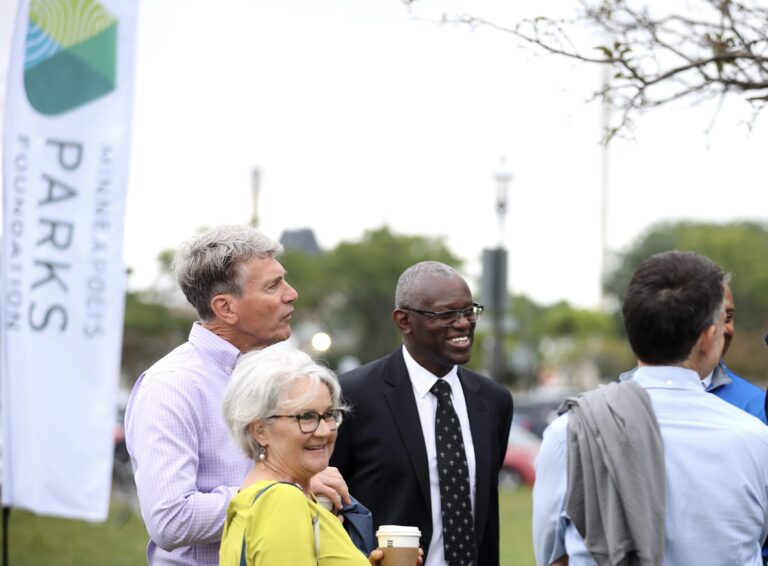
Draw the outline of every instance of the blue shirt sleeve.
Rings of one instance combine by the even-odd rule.
[[[566,554],[565,541],[565,533],[568,522],[565,512],[567,485],[567,415],[563,415],[554,421],[545,431],[536,463],[536,479],[533,490],[533,538],[534,552],[537,566],[546,566]]]

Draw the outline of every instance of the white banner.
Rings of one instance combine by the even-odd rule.
[[[122,255],[125,196],[128,166],[137,11],[137,0],[22,0],[19,4],[7,81],[3,165],[3,228],[1,260],[2,298],[0,329],[0,360],[2,435],[2,504],[25,508],[41,514],[101,521],[108,515],[126,275]]]

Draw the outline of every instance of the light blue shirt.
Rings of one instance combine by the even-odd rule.
[[[142,375],[135,385],[128,403],[125,418],[126,442],[132,461],[141,511],[150,539],[146,555],[149,566],[190,566],[217,565],[219,561],[219,545],[229,502],[253,464],[233,441],[223,417],[221,403],[224,390],[240,353],[234,346],[196,322],[191,331],[188,341],[165,356]]]
[[[632,378],[648,392],[663,437],[666,469],[666,504],[664,566],[684,566],[702,564],[709,566],[762,566],[761,544],[768,534],[768,427],[747,413],[704,391],[697,372],[679,367],[641,366]],[[533,492],[533,540],[537,566],[546,566],[567,552],[570,566],[596,566],[581,538],[565,512],[567,484],[567,430],[568,416],[566,412],[546,429],[536,465],[536,481]]]

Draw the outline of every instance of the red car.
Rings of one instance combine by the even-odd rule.
[[[522,484],[533,485],[535,478],[534,464],[538,453],[541,440],[537,435],[527,430],[513,421],[510,432],[507,450],[502,468],[499,473],[499,486],[507,488],[515,488]]]

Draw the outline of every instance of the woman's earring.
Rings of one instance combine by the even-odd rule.
[[[258,457],[260,462],[264,462],[264,461],[266,457],[266,451],[265,447],[261,446],[259,446],[258,453]]]

